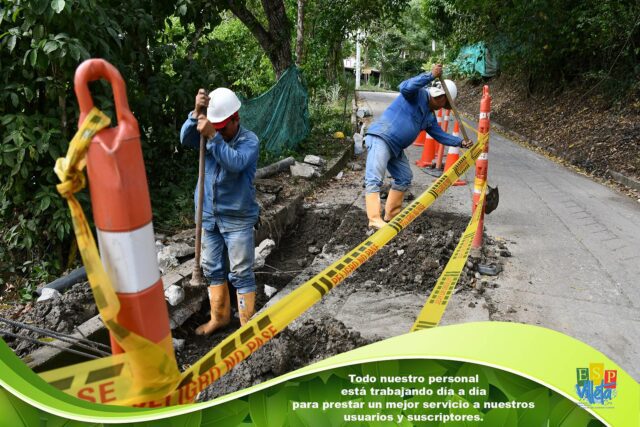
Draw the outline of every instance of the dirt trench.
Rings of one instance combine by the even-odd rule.
[[[362,291],[379,293],[382,297],[387,293],[409,293],[424,302],[451,255],[467,223],[469,218],[435,212],[417,219],[330,293],[336,295],[334,301],[343,300],[350,295]],[[264,292],[265,284],[281,291],[290,283],[299,283],[364,240],[367,235],[366,214],[359,208],[348,205],[331,206],[325,203],[307,203],[296,224],[287,233],[280,246],[268,258],[265,267],[256,273],[258,288],[257,310],[269,301]],[[199,401],[206,401],[265,381],[329,357],[389,337],[376,334],[374,338],[364,338],[358,331],[331,315],[332,307],[325,307],[318,318],[312,309],[206,390],[199,397]],[[240,326],[232,304],[233,318],[231,325],[209,337],[194,336],[192,330],[209,318],[208,307],[204,308],[173,333],[175,338],[186,340],[184,346],[176,352],[178,359],[183,368],[193,363]],[[473,292],[476,280],[475,262],[470,261],[459,281],[458,288],[464,292]],[[491,249],[491,257],[483,256],[476,263],[502,263]],[[487,236],[487,247],[496,243]],[[362,317],[379,315],[377,313],[362,313]]]

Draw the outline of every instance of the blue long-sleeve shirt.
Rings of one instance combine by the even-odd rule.
[[[257,136],[249,130],[240,126],[237,134],[231,141],[225,142],[219,133],[207,142],[205,157],[205,166],[203,212],[203,228],[213,230],[217,224],[221,232],[234,231],[253,226],[257,222],[259,214],[259,207],[256,200],[254,182],[259,152],[259,142]],[[186,147],[199,149],[200,134],[197,130],[197,119],[190,113],[181,130],[180,136],[181,144]],[[196,185],[194,200],[197,206],[198,189]]]
[[[419,75],[404,81],[399,86],[400,94],[387,108],[379,119],[374,122],[367,130],[366,134],[376,135],[385,141],[395,156],[399,155],[402,151],[413,143],[421,130],[425,130],[437,141],[448,146],[461,146],[462,139],[444,132],[438,123],[434,113],[429,108],[429,94],[425,86],[434,80],[432,73],[423,73]]]

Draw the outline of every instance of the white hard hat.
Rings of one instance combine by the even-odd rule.
[[[229,118],[240,109],[241,103],[235,93],[229,89],[225,88],[217,88],[208,95],[210,99],[207,110],[207,120],[215,125],[218,124],[226,124]]]
[[[429,95],[433,98],[440,96],[445,95],[445,92],[442,87],[439,81],[434,85],[436,86],[429,87]],[[455,100],[457,95],[457,88],[455,84],[452,80],[445,79],[445,84],[446,84],[452,99]]]

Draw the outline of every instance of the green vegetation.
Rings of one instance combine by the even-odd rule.
[[[0,122],[2,133],[0,149],[0,286],[9,281],[16,287],[46,281],[77,261],[68,209],[55,189],[54,161],[64,153],[77,126],[78,112],[72,84],[75,69],[82,60],[92,57],[104,57],[118,68],[126,80],[130,106],[139,122],[157,229],[165,233],[192,223],[192,192],[196,178],[197,154],[180,148],[178,130],[191,107],[197,88],[231,87],[249,99],[266,91],[282,71],[295,62],[301,68],[309,93],[312,134],[299,150],[321,150],[334,131],[352,132],[344,111],[349,112],[352,82],[346,81],[341,70],[343,58],[353,54],[356,32],[363,31],[364,60],[382,72],[382,83],[372,79],[370,85],[394,89],[400,81],[437,61],[451,62],[462,45],[485,40],[500,55],[502,72],[527,78],[530,90],[562,90],[563,85],[579,82],[607,92],[617,99],[636,99],[640,88],[640,5],[634,1],[602,2],[596,0],[555,2],[549,0],[513,2],[458,0],[274,0],[266,1],[180,0],[176,2],[140,0],[126,2],[86,0],[6,0],[0,10]],[[94,83],[91,88],[97,105],[113,117],[112,95],[106,83]],[[304,33],[297,34],[298,7],[304,5]],[[261,165],[278,159],[266,153],[261,153]],[[87,191],[79,196],[90,218]],[[431,52],[431,41],[436,40],[437,52]],[[18,284],[17,277],[27,278]]]

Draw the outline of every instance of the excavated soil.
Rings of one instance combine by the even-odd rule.
[[[36,303],[31,303],[24,305],[16,305],[3,313],[3,317],[37,327],[61,333],[69,334],[74,332],[76,327],[96,315],[98,313],[88,281],[71,287],[58,298]],[[24,357],[43,345],[13,337],[7,336],[3,338],[19,357]],[[50,341],[45,335],[17,326],[10,325],[0,322],[0,328],[12,333],[44,341]]]

